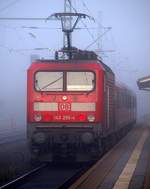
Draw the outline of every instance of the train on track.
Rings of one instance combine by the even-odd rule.
[[[115,83],[115,76],[111,69],[98,59],[93,59],[93,54],[91,53],[85,52],[84,57],[86,57],[84,60],[81,54],[79,59],[65,60],[38,60],[32,63],[28,71],[28,124],[27,128],[28,132],[28,138],[30,142],[32,153],[39,157],[48,157],[48,159],[59,156],[66,157],[73,157],[77,160],[82,160],[91,159],[101,152],[103,145],[110,145],[118,135],[122,135],[128,129],[131,124],[135,123],[136,119],[136,98],[133,92],[126,87]]]
[[[100,60],[94,52],[81,50],[71,47],[69,42],[67,49],[63,48],[62,52],[67,54],[69,58],[67,59],[59,59],[58,52],[57,52],[54,60],[35,60],[30,66],[28,70],[27,80],[27,134],[32,157],[34,159],[42,161],[53,161],[57,159],[67,159],[78,162],[94,160],[97,158],[106,150],[119,139],[122,138],[136,121],[136,97],[134,93],[124,85],[120,84],[115,81],[115,75],[111,69]]]

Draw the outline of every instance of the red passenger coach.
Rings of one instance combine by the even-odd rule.
[[[96,158],[109,146],[118,138],[122,136],[129,130],[129,125],[135,121],[135,112],[136,106],[135,97],[131,91],[120,86],[115,86],[115,76],[111,69],[99,60],[96,58],[90,58],[91,53],[86,52],[87,54],[86,58],[73,58],[70,60],[38,60],[32,63],[28,71],[28,83],[27,87],[28,91],[27,104],[27,126],[28,138],[32,155],[32,157],[41,160],[51,161],[60,158],[70,158],[76,161],[88,161]],[[125,116],[125,121],[122,120]]]

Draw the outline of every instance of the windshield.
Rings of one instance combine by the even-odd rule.
[[[63,91],[63,72],[37,72],[35,76],[35,87],[37,91]]]
[[[94,73],[92,72],[67,72],[67,91],[89,91],[93,90],[94,86]]]
[[[35,74],[35,89],[38,91],[90,91],[94,89],[95,85],[94,80],[95,82],[95,74],[92,72],[75,72],[71,71],[59,72],[52,72],[40,71]]]

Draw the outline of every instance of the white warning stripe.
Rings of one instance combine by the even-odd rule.
[[[58,111],[58,103],[54,103],[42,102],[34,102],[34,108],[33,106],[34,111]]]
[[[58,103],[41,102],[40,102],[34,102],[34,103],[33,107],[34,111],[58,111]],[[71,106],[71,111],[96,111],[96,104],[94,103],[72,103]],[[61,104],[65,107],[69,106],[67,104],[67,102],[65,106],[65,103]]]
[[[96,111],[96,104],[94,103],[72,103],[71,108],[72,111]]]

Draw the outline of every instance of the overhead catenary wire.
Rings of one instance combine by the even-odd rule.
[[[60,30],[63,28],[59,27],[45,27],[31,26],[11,26],[3,24],[0,24],[0,28],[1,27],[9,29],[25,29],[38,30],[38,29],[41,30],[39,29],[44,30],[56,30],[56,29]],[[83,30],[87,28],[84,27],[76,27],[75,30]],[[97,30],[97,28],[95,27],[89,27],[90,30]]]
[[[90,10],[86,4],[84,0],[81,0],[82,4],[86,9],[88,12],[92,17],[95,23],[99,23],[97,24],[102,25],[100,26],[104,29],[106,28],[96,19],[98,18],[95,18]]]
[[[83,21],[82,19],[81,22],[84,26],[93,40],[94,40],[94,36],[93,35],[90,31],[87,26]],[[75,12],[76,14],[77,12],[77,11],[74,7],[70,1],[70,0],[67,1],[71,4],[70,5]]]
[[[49,46],[47,45],[38,39],[37,40],[37,36],[33,33],[29,32],[28,35],[32,38],[38,42],[38,44],[44,46],[43,50],[44,49],[49,49],[50,52],[50,49],[49,48],[45,48],[45,46]]]
[[[30,21],[31,20],[37,21],[41,21],[44,20],[42,21],[52,20],[56,21],[59,19],[51,18],[52,17],[44,18],[45,17],[41,18],[43,17],[40,18],[36,17],[38,18],[34,17],[30,18],[32,17],[0,17],[0,20],[6,20],[4,21],[9,20],[15,20],[13,21],[17,20],[16,21],[22,20],[26,20]]]
[[[4,7],[0,9],[0,13],[11,7],[20,1],[21,0],[15,0],[11,2]]]
[[[5,18],[0,18],[0,20],[45,20],[45,21],[50,19],[52,20],[54,19],[50,17],[46,18],[23,18],[19,17],[15,18],[9,17],[3,17]],[[86,24],[81,20],[81,21],[85,28],[88,32],[90,36],[91,36],[94,41],[95,39],[93,35],[90,31]],[[69,0],[68,1],[73,10],[77,13],[77,11],[72,5],[71,1]],[[84,7],[85,5],[87,9],[88,9],[84,2],[83,1]],[[14,2],[15,4],[15,1]]]
[[[44,48],[38,47],[40,48],[36,47],[38,48],[26,49],[18,49],[10,48],[4,45],[0,44],[0,48],[6,49],[9,53],[15,52],[20,54],[26,56],[23,52],[24,51],[39,51],[43,50],[54,51],[54,52],[57,50],[52,49],[54,50],[52,50],[49,48]]]
[[[51,49],[50,48],[46,48],[36,47],[38,48],[26,49],[13,49],[11,50],[15,52],[28,51],[37,51],[46,50],[51,51]],[[53,51],[55,51],[54,49]]]
[[[44,47],[28,49],[18,49],[10,48],[4,45],[0,44],[0,47],[6,49],[9,53],[16,52],[22,55],[27,56],[22,52],[25,51],[38,51],[36,50],[40,51],[47,50],[51,52],[52,50],[50,48],[46,47],[45,46],[48,46],[44,44],[44,43],[37,39],[37,36],[33,33],[30,32],[26,33],[25,31],[25,34],[30,36],[32,38],[37,41],[40,46],[42,45],[43,46],[44,46]],[[19,35],[21,34],[19,33],[18,32],[18,27],[16,27],[12,26],[0,25],[1,26],[5,28],[15,30],[16,33],[17,31],[17,37],[19,37],[19,39],[23,37]]]
[[[75,29],[86,29],[91,37],[92,37],[93,41],[87,48],[88,48],[94,44],[97,40],[103,36],[106,32],[104,32],[101,36],[96,39],[95,38],[91,31],[90,32],[90,28],[88,28],[86,24],[81,20],[81,21],[85,28],[79,28],[79,27]],[[4,17],[5,18],[0,18],[0,19],[5,20],[9,19],[12,20],[45,20],[45,21],[50,19],[54,20],[50,17],[46,18],[19,18],[21,17],[16,18],[12,18]],[[33,26],[29,27],[23,26],[20,28],[27,29],[38,29],[40,28],[35,26],[31,27]],[[38,41],[36,36],[33,33],[29,32],[28,33],[30,36],[31,37],[37,40]],[[82,1],[83,6],[87,9],[90,14],[91,14],[90,10],[89,9],[83,0]],[[70,5],[75,12],[77,13],[77,11],[72,4],[70,0],[67,1],[71,4]],[[59,28],[46,28],[49,29],[61,29]],[[17,2],[17,0],[12,2],[15,2],[13,3]],[[16,27],[12,28],[14,29],[18,28]],[[40,44],[42,44],[41,41]]]
[[[100,26],[101,24],[101,27],[104,29],[106,29],[102,34],[95,39],[94,35],[92,34],[86,24],[81,20],[82,23],[88,32],[91,37],[93,41],[93,42],[88,45],[85,49],[86,50],[94,44],[102,37],[112,28],[110,27],[106,27],[102,26],[103,25],[97,21],[96,20],[93,16],[92,17],[95,23],[96,21]],[[87,9],[87,10],[91,15],[91,12],[83,0],[82,1],[83,6]],[[77,10],[73,7],[71,2],[70,1],[70,0],[67,1],[71,4],[70,5],[75,12],[76,14],[77,12]]]
[[[1,27],[8,29],[29,29],[34,30],[41,29],[42,30],[43,29],[48,30],[52,30],[61,29],[61,27],[45,27],[31,26],[23,26],[25,25],[19,26],[11,26],[4,24],[0,24],[0,28]]]
[[[41,45],[45,47],[42,49],[46,48],[44,49],[50,49],[46,47],[45,46],[49,46],[39,40],[36,35],[32,32],[23,32],[27,35],[28,35],[33,39],[37,41],[40,46],[41,46]],[[21,38],[22,38],[22,34],[21,36],[20,33],[19,34],[18,29],[25,29],[23,28],[24,26],[19,27],[17,26],[18,27],[14,26],[9,26],[4,24],[0,24],[0,27],[3,27],[9,29],[15,30],[17,32],[17,36]],[[26,29],[28,29],[27,27]]]
[[[103,26],[101,22],[97,19],[95,19],[93,15],[92,14],[92,13],[88,7],[84,0],[80,0],[83,6],[84,8],[85,6],[85,8],[88,12],[94,19],[94,23],[95,21],[98,25],[98,28],[96,29],[100,28],[104,30],[108,28],[107,26],[107,28]],[[103,36],[104,33],[105,35],[105,31],[100,38],[98,37],[99,38],[96,40],[97,43],[98,40],[98,39],[99,39]],[[101,52],[103,51],[99,51],[104,54],[104,52],[107,52],[105,51]],[[114,52],[112,50],[110,51],[106,51],[109,52]],[[100,33],[97,35],[100,36],[101,34]],[[94,40],[93,43],[96,43],[94,42],[95,40]],[[106,54],[105,56],[107,57]],[[98,46],[99,46],[99,45],[98,44]]]
[[[83,5],[91,16],[93,17],[95,23],[95,19],[92,14],[92,13],[84,1],[85,0],[81,0],[81,1]]]
[[[0,48],[6,49],[9,53],[15,52],[26,57],[27,56],[23,53],[12,48],[10,48],[4,45],[0,44]]]
[[[109,26],[105,32],[102,33],[104,34],[102,34],[96,38],[93,42],[88,45],[85,49],[86,50],[94,44],[102,37],[112,28],[110,27]]]

